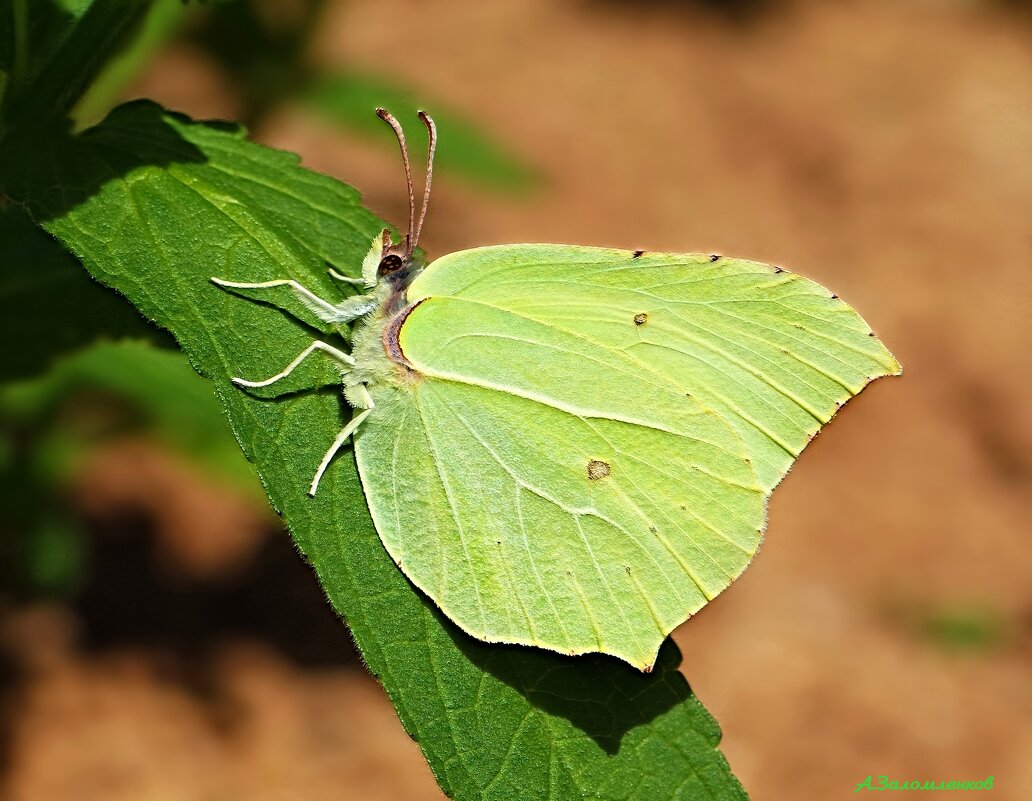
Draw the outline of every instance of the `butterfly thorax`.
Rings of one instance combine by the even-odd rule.
[[[414,256],[403,259],[392,254],[384,258],[378,271],[377,295],[383,292],[383,298],[378,310],[382,315],[389,317],[404,309],[407,304],[406,292],[409,286],[424,268],[422,261]],[[397,267],[393,262],[397,258]]]
[[[375,393],[378,387],[409,385],[418,375],[405,357],[398,340],[401,327],[414,305],[407,302],[407,288],[424,267],[422,260],[414,256],[405,257],[389,252],[383,256],[377,270],[377,282],[373,294],[377,301],[376,308],[360,321],[354,333],[352,343],[352,355],[355,359],[355,366],[346,376],[344,382],[345,395],[350,401],[356,386],[362,384]]]

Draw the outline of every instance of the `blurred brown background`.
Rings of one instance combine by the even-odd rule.
[[[305,164],[355,185],[379,214],[403,222],[402,172],[391,144],[313,113],[290,92],[296,70],[385,75],[428,107],[454,110],[533,176],[516,187],[441,167],[423,243],[430,256],[490,242],[548,241],[730,254],[778,263],[831,287],[864,315],[904,365],[904,378],[878,381],[817,439],[773,497],[765,546],[744,577],[678,632],[687,677],[724,730],[723,751],[756,801],[844,799],[869,774],[900,780],[977,780],[993,774],[999,801],[1032,799],[1032,455],[1032,157],[1032,14],[1026,4],[969,0],[619,2],[615,0],[329,1],[309,23],[288,69],[255,57],[238,74],[226,66],[248,43],[212,47],[223,28],[193,11],[119,94],[148,97],[195,116],[247,119],[257,140],[301,153]],[[56,496],[86,527],[85,565],[66,592],[29,594],[3,603],[2,794],[13,801],[436,799],[443,797],[377,684],[367,677],[314,581],[250,484],[215,480],[158,438],[112,437],[91,448]],[[299,25],[306,3],[258,3],[253,18],[272,31]]]

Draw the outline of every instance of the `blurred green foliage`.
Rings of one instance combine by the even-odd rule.
[[[10,183],[0,180],[0,347],[4,355],[0,370],[0,488],[5,510],[0,548],[0,595],[19,597],[73,592],[87,571],[86,547],[80,524],[61,501],[61,486],[82,440],[65,427],[57,425],[44,396],[20,397],[13,383],[44,374],[57,359],[105,337],[132,335],[167,344],[171,339],[153,328],[116,296],[98,286],[52,237],[37,227],[22,208],[10,201]],[[148,10],[149,3],[112,0],[3,0],[0,9],[0,173],[22,160],[13,140],[31,148],[36,130],[64,126],[63,118],[109,58],[124,45]]]
[[[28,0],[6,0],[0,4],[0,108],[9,103],[20,116],[70,113],[79,129],[98,122],[160,49],[178,35],[202,49],[221,68],[242,103],[240,122],[255,129],[274,111],[296,101],[347,132],[371,137],[393,149],[396,145],[388,130],[369,110],[378,106],[388,107],[405,123],[418,123],[414,112],[421,107],[431,110],[440,127],[449,132],[438,153],[438,167],[488,189],[509,192],[533,188],[539,177],[521,158],[501,145],[475,121],[385,75],[363,69],[325,71],[311,64],[309,50],[326,12],[326,0],[305,0],[279,5],[253,0],[194,4],[183,0],[35,0],[28,15]],[[22,47],[14,47],[17,36],[25,38]],[[8,85],[16,85],[20,91],[6,92]],[[104,46],[93,47],[99,37]],[[60,87],[60,97],[51,96]]]
[[[190,459],[195,468],[215,482],[261,498],[262,492],[254,470],[236,445],[210,384],[197,376],[179,350],[157,349],[147,341],[100,342],[60,359],[48,371],[32,379],[0,385],[0,497],[7,512],[4,537],[0,538],[0,596],[64,595],[76,591],[88,568],[89,543],[82,524],[63,500],[68,485],[86,457],[116,438],[143,435]]]
[[[326,120],[348,131],[373,138],[392,150],[397,146],[391,131],[370,111],[379,106],[390,109],[408,130],[422,130],[415,111],[421,107],[431,111],[440,129],[448,132],[439,145],[436,166],[488,189],[504,191],[526,190],[536,184],[536,173],[513,153],[502,146],[475,121],[379,72],[357,68],[324,70],[311,64],[307,54],[326,13],[327,0],[304,0],[276,7],[253,0],[243,0],[214,6],[187,33],[189,40],[203,48],[228,76],[242,102],[241,123],[254,130],[272,112],[288,102],[299,101]],[[414,157],[423,158],[416,147]]]
[[[378,140],[392,148],[397,146],[392,132],[374,115],[369,114],[369,108],[383,107],[394,110],[395,116],[406,130],[422,130],[416,111],[422,108],[430,109],[440,130],[447,131],[447,135],[439,141],[435,159],[435,168],[453,172],[482,185],[509,191],[527,190],[537,182],[536,174],[480,131],[476,123],[436,101],[419,99],[413,92],[377,74],[353,71],[321,76],[311,83],[301,98],[310,108],[324,118],[354,131]],[[426,164],[425,150],[414,148],[413,160]]]
[[[69,115],[81,129],[98,122],[117,100],[119,96],[161,48],[180,30],[188,15],[188,6],[186,0],[155,0],[143,18],[135,34],[126,41],[124,47],[114,53],[98,74],[84,95],[80,98]]]
[[[168,447],[190,457],[196,465],[217,478],[260,492],[253,468],[242,455],[232,437],[228,423],[210,384],[198,376],[180,351],[156,349],[145,341],[126,340],[100,343],[61,359],[50,371],[30,381],[8,384],[0,389],[0,412],[5,420],[49,432],[59,440],[74,444],[69,450],[75,453],[114,437],[145,433]],[[66,470],[48,471],[48,478],[56,478]],[[60,461],[68,466],[69,458]]]
[[[975,653],[995,649],[1005,643],[1007,626],[1004,618],[999,612],[980,602],[955,602],[924,609],[917,616],[914,627],[920,637],[941,649],[953,653]]]

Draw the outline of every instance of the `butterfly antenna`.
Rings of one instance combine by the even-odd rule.
[[[383,108],[376,108],[376,114],[392,128],[399,143],[403,160],[406,177],[407,191],[408,195],[409,217],[408,232],[406,236],[406,252],[410,253],[414,246],[412,242],[412,234],[415,222],[415,216],[414,193],[411,166],[404,133],[400,124],[394,116]]]
[[[418,115],[428,131],[428,157],[424,193],[419,219],[415,231],[410,247],[414,249],[418,243],[425,218],[431,193],[432,178],[437,139],[437,133],[436,126],[432,118],[426,112],[419,110]]]

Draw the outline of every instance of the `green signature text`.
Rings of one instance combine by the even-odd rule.
[[[888,776],[883,775],[876,778],[870,775],[856,785],[855,792],[866,790],[882,791],[887,790],[993,790],[994,776],[989,775],[986,779],[978,781],[956,781],[918,780],[902,781],[889,780]]]

